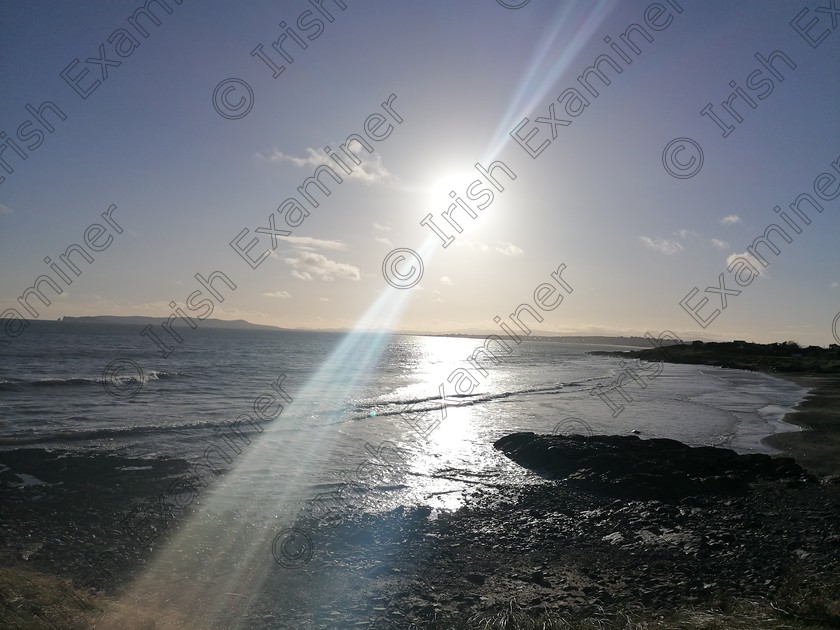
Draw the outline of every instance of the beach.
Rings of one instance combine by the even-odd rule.
[[[839,614],[836,575],[840,574],[840,535],[835,517],[840,509],[840,485],[803,474],[799,477],[753,482],[747,492],[734,491],[722,497],[712,492],[666,499],[609,496],[560,480],[548,485],[528,486],[502,484],[487,486],[459,511],[433,514],[429,508],[399,508],[383,514],[354,513],[335,525],[301,521],[313,534],[317,552],[312,562],[296,570],[275,566],[254,598],[245,599],[239,591],[228,591],[225,603],[230,618],[252,628],[473,628],[483,619],[515,614],[544,619],[602,623],[616,628],[624,616],[666,628],[708,617],[725,620],[726,627],[791,628],[798,620],[812,619],[817,627],[831,627]],[[2,519],[5,573],[4,612],[11,628],[31,627],[35,616],[63,627],[132,628],[207,628],[198,609],[186,619],[177,610],[155,609],[121,596],[122,588],[149,569],[152,552],[176,537],[180,520],[161,513],[152,494],[159,483],[185,473],[184,462],[162,461],[152,469],[130,470],[139,462],[116,458],[74,458],[60,463],[49,452],[20,451],[16,463],[26,461],[43,476],[45,469],[55,465],[70,488],[29,486]],[[147,541],[127,536],[117,516],[136,508],[139,500],[160,528],[159,536]],[[61,551],[44,555],[28,540],[62,540]],[[27,584],[54,579],[61,576],[67,586],[42,587],[25,601]],[[176,559],[155,567],[163,580],[178,567]],[[11,494],[3,484],[4,506]]]
[[[0,589],[4,627],[130,628],[421,628],[528,627],[535,620],[560,627],[626,627],[626,618],[653,628],[701,628],[717,622],[728,628],[834,627],[840,618],[840,527],[840,486],[837,475],[838,375],[830,373],[768,370],[812,391],[786,420],[807,429],[773,434],[764,442],[796,460],[762,454],[759,448],[742,454],[701,444],[690,450],[679,441],[617,432],[607,439],[595,430],[574,438],[571,424],[553,432],[538,429],[560,426],[562,417],[547,418],[534,433],[483,433],[482,469],[450,468],[445,458],[417,481],[426,501],[399,503],[409,492],[393,480],[377,493],[392,503],[372,501],[372,489],[357,487],[359,502],[331,512],[301,510],[293,524],[313,545],[304,563],[277,553],[263,520],[278,517],[257,505],[216,500],[215,486],[253,487],[253,481],[232,465],[185,507],[170,489],[189,487],[194,463],[181,450],[122,445],[104,449],[34,447],[8,448],[0,453]],[[220,579],[249,565],[242,552],[255,547],[257,572],[227,587]],[[662,373],[682,384],[686,378],[676,363],[665,363]],[[563,388],[542,389],[537,400],[564,398]],[[358,407],[388,413],[389,407],[371,398]],[[668,447],[637,458],[635,445]],[[733,372],[725,387],[753,387]],[[656,409],[638,397],[631,410]],[[205,555],[189,556],[195,539]],[[481,397],[465,409],[481,413]],[[160,381],[171,391],[178,378]],[[178,423],[177,444],[187,443]],[[397,481],[413,477],[398,469]],[[516,408],[528,408],[526,396]],[[450,415],[465,413],[453,405]]]
[[[802,427],[801,431],[777,434],[765,438],[765,443],[790,455],[806,468],[822,475],[840,475],[840,376],[822,374],[806,375],[790,373],[784,373],[779,375],[809,389],[811,394],[797,407],[795,413],[786,415],[784,421]]]

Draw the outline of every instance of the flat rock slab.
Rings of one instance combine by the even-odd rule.
[[[518,464],[546,478],[567,480],[569,484],[592,493],[619,498],[643,500],[677,501],[689,496],[737,496],[747,492],[751,483],[758,481],[805,482],[814,480],[793,459],[759,454],[739,454],[729,449],[710,447],[691,447],[675,440],[665,439],[643,440],[635,436],[538,435],[533,433],[516,433],[500,438],[493,446]]]

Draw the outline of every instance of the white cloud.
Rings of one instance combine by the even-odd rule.
[[[516,256],[521,255],[524,253],[522,249],[515,245],[511,243],[507,242],[498,242],[495,251],[507,256]]]
[[[447,276],[443,276],[439,279],[441,283],[447,286],[452,286],[453,284],[452,280]]]
[[[721,223],[725,225],[733,225],[738,224],[742,222],[741,218],[737,215],[733,214],[725,217],[721,219]]]
[[[690,236],[699,237],[699,235],[696,231],[688,229],[682,229],[675,233],[681,237],[681,238],[685,239]]]
[[[391,227],[380,224],[376,222],[375,222],[371,224],[376,230],[385,231],[391,231]]]
[[[272,297],[282,299],[287,299],[292,297],[287,291],[276,291],[274,292],[265,292],[261,295],[268,297]]]
[[[716,248],[721,249],[727,249],[730,247],[729,242],[714,238],[711,241],[711,245]]]
[[[380,237],[378,236],[374,239],[378,242],[386,245],[387,246],[392,246],[392,243],[388,238],[384,237]]]
[[[9,215],[13,213],[14,211],[9,207],[2,204],[0,204],[0,215]]]
[[[473,242],[467,239],[458,238],[453,244],[454,247],[466,247],[473,251],[489,252],[494,251],[501,254],[509,256],[518,256],[524,253],[521,248],[509,242],[497,241],[495,247],[491,247],[484,243]]]
[[[733,260],[740,258],[744,258],[756,270],[760,273],[760,276],[766,279],[770,277],[762,263],[754,256],[748,252],[741,253],[734,253],[729,255],[726,260],[727,269]]]
[[[322,297],[318,299],[322,302],[329,302],[329,298],[325,297]]]
[[[640,236],[639,239],[645,247],[667,255],[673,255],[683,250],[683,246],[679,242],[666,239],[655,239],[645,236]]]
[[[279,236],[278,239],[287,242],[300,249],[314,249],[347,250],[346,244],[339,240],[327,240],[301,236]]]
[[[830,285],[833,288],[837,288],[840,284],[836,281],[832,281]]]
[[[362,163],[358,165],[350,159],[343,155],[345,163],[353,170],[349,175],[324,152],[309,147],[306,149],[308,157],[298,157],[286,154],[275,148],[272,154],[267,156],[257,152],[258,158],[272,162],[288,162],[297,167],[317,167],[323,165],[329,165],[342,179],[359,180],[368,184],[395,179],[386,168],[382,165],[381,156],[377,154],[367,156],[363,155],[358,156]]]
[[[315,278],[330,282],[337,278],[349,280],[358,281],[361,275],[358,267],[345,263],[341,263],[327,258],[323,255],[304,250],[298,258],[286,258],[285,262],[294,268],[290,274],[296,278],[307,281],[311,281]]]
[[[313,278],[313,276],[307,272],[301,272],[295,269],[291,271],[291,276],[304,281],[311,281]],[[287,259],[287,263],[291,259]]]

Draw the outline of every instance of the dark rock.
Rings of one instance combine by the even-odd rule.
[[[761,454],[740,455],[731,450],[713,447],[690,447],[675,440],[665,439],[643,440],[635,436],[537,435],[533,433],[516,433],[501,438],[493,445],[512,460],[550,479],[565,478],[569,484],[591,493],[627,499],[675,502],[691,496],[739,496],[746,493],[750,483],[760,480],[794,482],[810,479],[809,475],[790,458],[775,458]]]
[[[479,585],[484,585],[486,578],[482,575],[474,573],[469,573],[465,575],[466,579],[474,584]]]
[[[532,572],[531,576],[531,580],[536,584],[547,587],[551,586],[550,582],[546,578],[545,573],[541,570],[537,570]]]

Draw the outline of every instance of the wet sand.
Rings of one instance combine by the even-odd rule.
[[[803,431],[780,433],[764,438],[764,443],[780,450],[792,457],[801,465],[813,473],[821,475],[840,475],[840,375],[828,374],[799,374],[768,372],[772,375],[787,379],[811,390],[809,396],[797,407],[795,412],[786,415],[783,421],[802,427]]]

